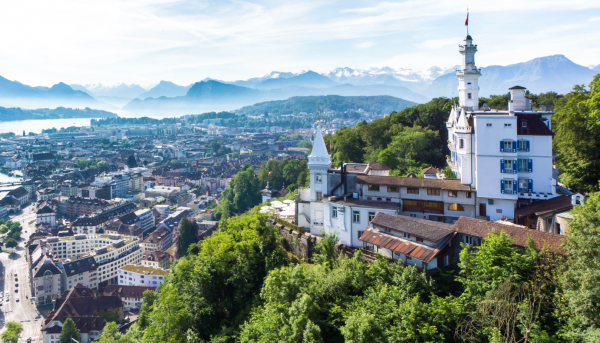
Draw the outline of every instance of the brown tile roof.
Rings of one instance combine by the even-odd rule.
[[[408,241],[398,237],[385,233],[373,228],[367,228],[358,240],[408,256],[415,258],[424,262],[429,263],[432,259],[438,255],[438,254],[454,235],[452,232],[439,246],[435,248]]]
[[[381,163],[377,162],[370,162],[368,165],[370,170],[390,170],[390,168]]]
[[[432,166],[429,167],[422,170],[423,174],[437,174],[438,172],[438,170]]]
[[[477,191],[469,186],[461,184],[460,180],[438,179],[415,178],[409,177],[381,176],[357,175],[357,184],[396,186],[423,188],[434,188],[446,190],[469,191]]]
[[[148,290],[155,291],[157,287],[133,286],[129,285],[125,285],[109,284],[104,288],[103,293],[106,296],[117,296],[121,298],[143,298],[143,292]]]
[[[571,200],[571,196],[560,196],[547,200],[542,200],[535,202],[530,205],[526,207],[519,208],[515,210],[515,217],[522,217],[530,215],[530,214],[541,215],[552,212],[562,212],[572,208]]]
[[[402,215],[389,214],[381,212],[379,212],[371,222],[374,228],[381,227],[407,233],[434,242],[444,238],[452,233],[451,226],[453,225],[424,219],[420,219]]]
[[[528,238],[531,237],[534,241],[538,249],[546,247],[553,252],[561,254],[567,254],[562,245],[564,236],[555,234],[547,233],[514,225],[505,224],[464,217],[460,217],[452,227],[452,230],[462,234],[484,238],[492,231],[499,232],[503,231],[509,235],[513,239],[516,246],[522,247],[526,247]]]

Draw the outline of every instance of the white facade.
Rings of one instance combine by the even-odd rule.
[[[510,88],[511,100],[508,105],[508,111],[499,111],[486,108],[478,110],[478,89],[477,80],[481,74],[474,64],[474,55],[477,50],[476,45],[472,45],[471,37],[467,36],[464,46],[459,47],[463,58],[462,69],[455,74],[459,79],[459,104],[453,106],[447,124],[451,160],[447,162],[464,185],[469,185],[477,191],[476,217],[485,217],[491,220],[513,219],[515,209],[519,203],[526,204],[534,200],[546,200],[556,196],[556,181],[552,174],[552,137],[550,121],[551,112],[532,112],[530,101],[525,96],[525,88],[518,86]]]
[[[164,282],[164,278],[168,275],[169,271],[164,269],[135,265],[128,265],[118,269],[118,285],[124,285],[143,286],[150,287],[157,287]]]
[[[315,135],[313,148],[311,153],[308,157],[308,165],[310,176],[310,185],[308,197],[311,205],[303,207],[303,219],[307,222],[312,234],[320,235],[324,228],[324,212],[325,210],[322,198],[327,195],[328,187],[328,175],[327,171],[331,163],[331,158],[327,151],[321,132],[320,126],[317,126]],[[306,211],[308,211],[308,216],[306,216]]]
[[[149,209],[145,209],[141,210],[135,211],[136,216],[138,217],[140,221],[138,223],[143,230],[145,231],[149,230],[153,227],[155,226],[155,220],[151,210]]]
[[[363,243],[359,241],[361,234],[371,225],[371,221],[378,212],[393,214],[398,214],[398,208],[383,208],[383,206],[370,206],[365,203],[349,205],[342,202],[331,201],[324,201],[325,221],[324,226],[327,233],[337,232],[339,236],[339,243],[354,247],[362,247]]]

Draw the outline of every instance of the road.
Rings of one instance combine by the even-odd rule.
[[[4,327],[6,322],[13,321],[21,323],[24,330],[21,335],[19,342],[24,342],[30,336],[34,342],[41,342],[42,340],[40,329],[43,322],[44,318],[34,305],[30,300],[31,296],[28,275],[27,263],[25,257],[25,252],[24,245],[35,226],[28,223],[36,218],[34,211],[34,204],[30,203],[19,214],[9,216],[12,221],[19,221],[23,227],[22,238],[16,251],[16,256],[10,257],[8,253],[0,253],[0,262],[1,266],[0,275],[0,291],[4,292],[3,304],[0,308],[0,333],[5,330]],[[17,274],[18,282],[18,287],[15,287],[15,274]],[[10,301],[5,301],[8,294]],[[18,288],[18,293],[15,293],[15,288]],[[18,296],[19,302],[15,301]]]

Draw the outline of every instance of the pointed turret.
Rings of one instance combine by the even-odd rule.
[[[329,166],[331,163],[330,155],[328,154],[326,146],[322,136],[320,126],[317,126],[316,131],[315,137],[313,143],[313,147],[311,153],[308,157],[308,165],[325,165]]]

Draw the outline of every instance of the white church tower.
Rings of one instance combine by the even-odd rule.
[[[316,130],[311,153],[308,157],[308,165],[310,176],[310,187],[307,189],[300,189],[297,201],[297,225],[309,227],[312,234],[319,235],[323,229],[324,221],[324,205],[321,199],[328,195],[328,172],[331,162],[331,158],[327,150],[322,134],[320,125],[318,123]]]
[[[478,111],[478,93],[479,91],[478,80],[481,75],[481,70],[475,66],[475,60],[474,56],[477,51],[477,45],[472,44],[472,37],[468,34],[464,40],[464,45],[459,45],[459,51],[462,56],[462,62],[461,69],[456,71],[456,76],[459,81],[458,92],[459,90],[459,106],[464,108],[469,111]]]

